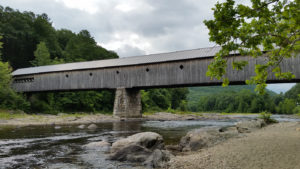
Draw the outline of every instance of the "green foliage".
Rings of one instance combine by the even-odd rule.
[[[212,95],[201,96],[198,102],[197,106],[196,111],[205,112],[217,112],[234,113],[232,112],[241,113],[257,113],[263,111],[273,111],[275,106],[272,98],[268,93],[264,95],[259,95],[250,90],[246,90],[236,91],[225,90],[225,91],[218,93],[210,94]]]
[[[285,101],[280,102],[277,108],[276,107],[276,111],[280,114],[291,114],[295,113],[292,111],[296,108],[296,104],[295,100],[286,98],[286,99],[283,100]]]
[[[296,100],[299,98],[300,98],[299,96],[300,92],[300,83],[297,84],[290,89],[290,90],[285,93],[285,97],[288,98]]]
[[[222,47],[215,57],[214,61],[208,67],[207,75],[212,78],[223,79],[224,85],[228,85],[229,81],[226,77],[226,72],[227,64],[226,57],[232,52],[238,52],[243,55],[258,57],[262,56],[266,58],[266,62],[256,66],[255,69],[256,75],[246,82],[249,84],[257,84],[256,91],[263,95],[265,91],[266,81],[269,70],[279,79],[291,79],[295,77],[291,72],[281,72],[280,64],[285,58],[296,57],[300,49],[300,26],[299,21],[300,10],[299,12],[300,1],[274,0],[252,0],[250,6],[239,4],[236,5],[234,0],[227,0],[222,3],[218,2],[212,10],[214,11],[214,19],[204,21],[205,25],[209,28],[210,41],[214,42]],[[237,63],[233,63],[232,65],[234,69],[241,70],[248,64],[244,61]]]
[[[300,112],[299,104],[300,102],[300,96],[299,84],[296,85],[284,94],[276,94],[273,92],[266,90],[267,92],[262,95],[254,92],[254,86],[230,86],[226,88],[220,87],[203,87],[191,88],[188,97],[188,111],[213,112],[238,113],[257,113],[265,111],[278,114],[296,114]]]
[[[249,108],[250,106],[251,100],[253,96],[255,87],[254,85],[235,85],[233,86],[223,87],[219,86],[201,87],[193,87],[189,88],[189,92],[187,97],[188,105],[188,110],[196,112],[196,111],[200,111],[199,107],[199,102],[205,102],[209,101],[210,102],[214,100],[207,100],[206,101],[205,96],[209,96],[218,95],[218,97],[220,93],[226,93],[231,96],[231,93],[237,93],[241,92],[242,96],[239,97],[245,97],[245,100],[241,99],[242,98],[237,98],[237,100],[242,100],[237,103],[237,112],[250,112]],[[275,97],[278,95],[277,94],[267,89],[267,93],[271,96],[269,97]],[[213,109],[208,106],[205,110]],[[251,92],[247,93],[249,92],[242,92],[242,91],[246,90]],[[204,101],[199,101],[199,100],[203,100]],[[220,110],[223,111],[225,110]]]
[[[59,30],[55,30],[50,20],[46,14],[37,15],[31,12],[21,12],[8,7],[4,8],[0,5],[0,31],[5,43],[2,50],[3,56],[3,61],[9,62],[14,69],[28,67],[32,66],[31,62],[35,59],[34,55],[34,51],[37,50],[37,45],[44,41],[52,60],[51,64],[54,64],[53,59],[59,63],[95,60],[113,58],[117,58],[118,56],[115,52],[109,51],[99,46],[87,30],[82,30],[77,34],[65,29]]]
[[[266,112],[262,112],[261,114],[260,112],[259,118],[264,120],[267,124],[276,123],[278,123],[278,121],[274,119],[271,118],[271,113]]]
[[[10,73],[11,73],[11,69],[8,63],[2,62],[0,59],[0,108],[11,109],[20,109],[25,110],[27,109],[29,105],[24,99],[22,95],[19,95],[14,92],[10,87],[11,81],[12,79]],[[0,39],[1,41],[1,36]],[[2,47],[1,45],[0,48]]]
[[[300,106],[296,106],[293,110],[293,114],[297,114],[300,115]]]
[[[0,41],[0,48],[1,50],[2,48],[3,42]],[[0,60],[1,60],[1,54],[2,54],[0,49]],[[0,34],[0,40],[3,38]]]
[[[50,54],[47,47],[46,46],[45,42],[40,42],[37,46],[37,48],[34,52],[35,59],[30,63],[35,66],[40,66],[47,65],[51,64],[51,61]]]
[[[5,110],[1,110],[0,108],[0,119],[8,120],[9,119],[23,118],[28,117],[28,115],[22,112],[17,111],[11,112]]]
[[[10,68],[8,63],[6,62],[7,63],[0,61],[0,88],[2,89],[6,89],[10,87],[11,79],[11,74],[10,76],[11,70],[11,68]]]
[[[143,112],[160,111],[167,111],[165,110],[172,111],[179,110],[183,111],[187,111],[187,104],[186,97],[187,99],[188,89],[186,88],[173,88],[171,89],[153,89],[143,90],[141,91]]]
[[[51,22],[46,14],[37,15],[31,12],[21,12],[8,7],[4,8],[0,5],[0,31],[5,43],[2,50],[3,56],[3,60],[10,63],[14,69],[32,66],[40,66],[54,64],[59,64],[69,62],[86,61],[113,58],[117,58],[118,56],[115,52],[109,51],[99,46],[87,30],[82,30],[77,34],[65,29],[57,30],[53,27]],[[33,112],[43,113],[43,112],[55,114],[59,112],[85,111],[94,112],[112,112],[112,108],[114,95],[114,91],[82,91],[80,92],[46,93],[33,94],[28,97],[31,104],[30,111]],[[8,95],[12,97],[21,97],[20,95],[12,94],[8,94],[14,91],[10,90],[2,90],[3,92],[0,97],[8,97]],[[10,83],[10,78],[6,81],[1,79],[0,83],[7,84],[8,87]],[[5,104],[19,103],[17,102],[6,99]],[[1,72],[6,71],[3,74],[10,77],[6,69],[1,69]],[[1,74],[0,78],[8,79]]]

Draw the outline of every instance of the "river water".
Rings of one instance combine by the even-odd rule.
[[[189,121],[161,121],[131,122],[99,123],[97,129],[91,130],[84,128],[79,128],[78,125],[50,126],[38,126],[16,127],[0,127],[0,169],[14,169],[18,168],[25,169],[38,169],[42,168],[53,169],[59,169],[64,168],[69,169],[78,168],[99,169],[131,168],[138,167],[138,164],[111,161],[106,159],[108,155],[105,149],[89,148],[83,146],[91,142],[102,141],[106,141],[111,143],[121,138],[140,132],[151,131],[156,132],[162,135],[166,144],[177,144],[182,136],[183,136],[189,131],[195,128],[221,126],[233,126],[237,121],[254,118],[257,116],[233,116],[234,118],[223,120]],[[299,121],[299,119],[294,119],[288,116],[273,116],[280,121]]]

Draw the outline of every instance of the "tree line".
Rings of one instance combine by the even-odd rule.
[[[278,114],[293,114],[300,113],[300,84],[296,84],[296,85],[284,94],[276,94],[271,92],[267,92],[262,95],[255,92],[246,88],[238,91],[230,90],[231,89],[226,90],[226,88],[221,92],[208,94],[200,97],[197,102],[189,106],[190,111],[207,112],[214,112],[237,113],[257,113],[266,111],[271,113]]]
[[[55,93],[53,92],[34,94],[17,94],[10,88],[11,78],[10,74],[12,70],[25,67],[49,65],[65,63],[117,58],[119,57],[115,52],[107,50],[97,44],[95,40],[91,35],[88,30],[81,30],[78,34],[66,29],[55,29],[52,25],[50,18],[45,14],[38,15],[28,11],[22,12],[13,9],[9,7],[4,7],[0,6],[0,24],[1,46],[0,75],[0,108],[5,109],[20,109],[27,112],[50,113],[82,111],[87,112],[112,112],[114,99],[114,90],[88,91],[64,92]],[[186,98],[188,91],[187,89],[151,89],[142,91],[142,103],[144,111],[160,110],[164,110],[169,108],[186,110]]]

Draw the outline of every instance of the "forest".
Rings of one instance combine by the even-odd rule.
[[[94,112],[111,113],[113,108],[114,96],[114,91],[110,90],[68,92],[24,94],[15,93],[10,87],[11,79],[10,73],[19,68],[85,61],[118,58],[117,53],[108,50],[98,45],[93,37],[88,30],[82,30],[76,33],[66,29],[55,29],[52,24],[50,18],[45,14],[35,14],[32,12],[21,12],[8,7],[4,7],[0,6],[0,77],[0,109],[18,109],[30,113],[47,113],[56,114],[60,112]],[[298,84],[285,94],[277,94],[268,90],[264,95],[257,94],[254,90],[255,86],[230,86],[225,88],[221,87],[168,88],[158,89],[149,89],[141,91],[143,112],[166,111],[218,112],[257,113],[264,111],[283,114],[300,113],[300,108],[299,104],[300,98],[300,84]]]

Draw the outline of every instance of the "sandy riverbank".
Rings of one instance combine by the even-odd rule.
[[[276,124],[270,125],[254,132],[246,134],[240,138],[234,138],[210,148],[203,149],[197,152],[190,152],[184,155],[178,156],[172,159],[168,168],[175,169],[300,169],[300,122],[283,122]]]

